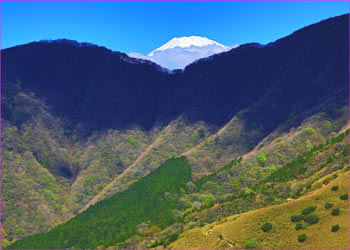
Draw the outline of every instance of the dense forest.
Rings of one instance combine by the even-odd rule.
[[[174,209],[178,208],[178,199],[181,192],[186,192],[186,183],[191,180],[191,168],[187,161],[186,157],[171,158],[150,174],[129,187],[126,191],[114,195],[96,204],[67,222],[58,226],[46,233],[32,236],[16,242],[7,248],[12,249],[26,248],[47,249],[61,249],[65,248],[90,249],[112,245],[124,241],[136,233],[136,226],[144,222],[159,230],[163,229],[177,220],[174,214]]]

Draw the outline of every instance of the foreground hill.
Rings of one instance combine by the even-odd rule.
[[[244,191],[240,191],[215,202],[216,191],[225,192],[226,183],[236,179],[227,180],[221,179],[221,191],[214,185],[217,178],[224,173],[228,174],[242,161],[241,157],[211,175],[195,180],[191,179],[191,169],[185,157],[171,159],[167,161],[149,175],[141,179],[126,190],[97,203],[73,218],[45,233],[36,235],[17,241],[8,247],[9,249],[86,248],[151,248],[159,246],[163,248],[241,248],[251,240],[255,244],[268,248],[287,248],[296,244],[284,240],[287,233],[298,234],[289,231],[296,226],[288,218],[293,215],[305,214],[305,223],[300,225],[301,229],[309,233],[319,232],[315,237],[323,237],[324,241],[308,241],[310,248],[322,246],[342,247],[349,243],[343,239],[343,234],[348,232],[348,167],[349,145],[347,141],[349,129],[323,144],[316,146],[282,167],[263,177]],[[245,213],[240,212],[283,202],[282,197],[302,197],[287,204],[263,208]],[[319,230],[317,223],[324,229],[338,224],[341,228],[332,240],[326,230]],[[268,229],[269,233],[261,233],[261,226],[267,222],[273,224],[273,229]],[[228,214],[240,214],[231,218],[220,219]],[[301,211],[309,206],[317,206],[308,212]],[[334,214],[337,209],[341,209],[341,214]],[[318,216],[309,218],[309,212]],[[217,221],[204,227],[207,222]],[[290,186],[299,186],[297,190]],[[326,203],[332,204],[324,207]],[[231,223],[243,223],[238,225]],[[199,231],[202,235],[196,235]]]
[[[177,249],[182,249],[186,248],[195,249],[220,249],[224,248],[237,249],[249,248],[270,249],[349,249],[349,205],[348,199],[343,200],[339,197],[344,194],[348,194],[349,188],[349,170],[344,170],[337,172],[318,181],[314,185],[322,184],[323,180],[336,174],[337,178],[324,185],[319,189],[311,192],[300,198],[284,204],[259,209],[228,217],[214,223],[198,228],[189,231],[180,236],[178,240],[168,246],[168,248]],[[316,210],[311,213],[319,217],[319,222],[310,225],[301,220],[301,222],[305,228],[296,230],[296,223],[291,221],[291,216],[301,214],[302,210],[311,206],[317,206]],[[272,229],[267,232],[262,231],[262,226],[267,222],[272,224]],[[305,233],[307,236],[305,242],[298,242],[298,236]],[[340,215],[332,215],[332,211],[338,207],[340,210]],[[332,226],[339,225],[339,229],[335,232],[332,232]],[[327,203],[332,204],[332,208],[325,208]],[[339,187],[336,191],[332,191],[332,187]]]

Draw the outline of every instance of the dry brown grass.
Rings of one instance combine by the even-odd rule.
[[[244,248],[244,243],[249,239],[254,237],[258,239],[260,249],[349,249],[349,202],[341,200],[339,196],[344,193],[348,193],[349,189],[349,172],[339,173],[339,177],[328,184],[317,190],[292,202],[268,207],[229,217],[223,223],[217,222],[201,228],[196,228],[185,233],[169,247],[173,249],[190,249],[231,248],[240,249]],[[295,223],[290,222],[290,217],[295,214],[300,214],[302,209],[312,205],[317,205],[317,209],[314,213],[320,217],[320,222],[303,230],[295,231]],[[330,210],[326,210],[324,206],[326,202],[334,203],[334,207],[339,207],[341,211],[340,216],[332,216]],[[261,230],[261,226],[265,221],[269,221],[274,226],[271,231],[266,233]],[[298,234],[306,233],[308,238],[303,244],[298,242]],[[331,232],[331,227],[336,224],[340,225],[340,230],[336,233]],[[331,192],[331,187],[335,185],[339,185],[339,190],[335,192]],[[211,227],[210,234],[206,234]],[[221,233],[223,239],[218,238]]]

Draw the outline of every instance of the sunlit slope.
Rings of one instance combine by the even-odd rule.
[[[200,228],[196,228],[185,233],[169,247],[173,249],[186,248],[205,249],[212,248],[235,248],[240,249],[245,248],[246,241],[252,238],[256,238],[258,242],[257,248],[262,249],[349,249],[349,205],[348,200],[339,199],[342,194],[347,194],[349,189],[349,171],[338,171],[338,177],[327,185],[323,185],[323,187],[296,200],[283,204],[264,208],[237,215],[232,216],[220,221]],[[291,216],[300,214],[304,208],[316,205],[317,209],[312,214],[319,215],[320,221],[316,224],[307,226],[307,229],[295,230],[296,224],[291,221]],[[272,230],[269,232],[264,232],[261,228],[266,221],[272,223]],[[303,243],[298,242],[298,235],[306,233],[307,239]],[[330,215],[334,208],[340,208],[340,215],[336,216]],[[332,226],[338,224],[341,228],[336,232],[331,232]],[[332,208],[327,210],[325,207],[326,202],[334,204]],[[336,192],[331,190],[333,186],[340,186]]]
[[[191,169],[185,157],[169,159],[150,174],[132,185],[125,191],[114,195],[98,203],[76,216],[46,233],[37,234],[15,242],[7,248],[11,249],[89,249],[104,248],[126,240],[136,233],[137,226],[144,222],[149,222],[162,229],[176,221],[173,210],[178,208],[177,201],[181,190],[186,188],[185,184],[191,179]]]

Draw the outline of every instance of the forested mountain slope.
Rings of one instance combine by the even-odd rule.
[[[332,223],[340,223],[342,235],[348,231],[348,223],[343,223],[348,209],[348,168],[349,146],[348,141],[349,129],[332,138],[332,139],[313,147],[308,151],[290,161],[282,167],[269,167],[264,175],[253,178],[249,188],[240,189],[232,192],[231,188],[239,183],[240,179],[234,178],[223,178],[234,173],[237,166],[242,163],[242,158],[237,159],[210,175],[197,180],[192,180],[190,166],[185,157],[171,159],[167,161],[149,175],[129,187],[126,191],[115,194],[108,198],[97,203],[78,215],[48,232],[26,238],[15,242],[9,249],[24,248],[34,248],[38,249],[53,248],[145,248],[162,247],[166,248],[180,236],[179,243],[175,242],[173,248],[205,248],[204,246],[223,248],[242,248],[242,242],[247,237],[232,236],[237,240],[224,239],[222,235],[216,233],[209,236],[209,243],[204,237],[194,236],[198,240],[193,241],[192,232],[203,231],[206,236],[212,233],[213,226],[201,228],[209,222],[222,221],[215,224],[221,224],[226,221],[221,219],[231,214],[237,214],[257,208],[256,213],[263,214],[262,223],[270,222],[275,223],[273,233],[282,234],[286,233],[286,223],[290,229],[293,224],[286,220],[278,224],[282,217],[286,219],[285,214],[297,213],[296,209],[302,209],[315,204],[321,210],[321,226],[330,227]],[[348,241],[331,239],[325,228],[321,228],[322,237],[330,239],[320,242],[309,242],[310,247],[338,246],[343,247]],[[259,242],[273,248],[275,242],[259,233],[259,223],[254,218],[250,219],[258,224],[251,225],[259,238]],[[306,216],[311,212],[305,212],[305,224],[300,228],[316,233],[310,227],[319,222],[320,217],[313,218]],[[293,197],[292,201],[297,208],[291,210],[285,205],[269,208],[260,208],[273,204],[279,204],[289,197]],[[291,211],[282,215],[277,209],[284,208]],[[336,219],[338,215],[333,210],[341,209],[341,219]],[[316,196],[312,193],[321,194],[311,200],[307,198],[296,199],[302,197]],[[285,244],[285,241],[279,241],[278,246]],[[321,208],[327,203],[332,207]],[[341,180],[339,189],[337,178]],[[237,216],[245,219],[245,214]],[[336,237],[342,238],[337,232]],[[298,202],[306,199],[307,202]]]
[[[36,42],[2,50],[1,78],[2,108],[2,229],[7,240],[13,242],[33,234],[44,232],[74,216],[97,202],[120,192],[129,192],[127,187],[136,185],[170,158],[185,155],[192,169],[192,181],[188,181],[173,213],[176,223],[162,226],[144,221],[147,225],[139,232],[133,227],[122,240],[106,242],[93,246],[146,247],[171,244],[180,232],[237,213],[282,202],[290,196],[298,197],[319,177],[344,168],[347,143],[345,138],[327,146],[327,150],[307,166],[315,169],[325,163],[324,173],[312,174],[304,180],[297,175],[295,181],[276,183],[277,189],[270,192],[282,192],[282,196],[257,195],[257,200],[229,200],[241,191],[250,193],[256,184],[301,155],[336,137],[348,127],[348,67],[348,15],[343,15],[306,27],[269,45],[249,44],[195,62],[182,71],[169,72],[150,62],[130,58],[124,54],[93,45],[64,40]],[[81,245],[71,242],[70,247]]]

